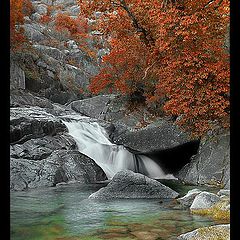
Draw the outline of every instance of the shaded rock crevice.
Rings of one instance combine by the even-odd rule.
[[[192,158],[191,162],[187,164],[181,169],[177,175],[179,179],[186,183],[204,185],[204,184],[211,185],[215,185],[229,188],[230,177],[229,173],[230,163],[230,136],[229,132],[224,134],[218,135],[213,139],[209,138],[205,140],[200,143],[200,147],[198,153]]]

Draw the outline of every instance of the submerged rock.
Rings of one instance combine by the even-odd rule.
[[[210,208],[215,204],[220,201],[221,198],[215,194],[207,192],[202,192],[196,196],[190,208],[191,210],[198,209],[205,209]]]
[[[200,228],[188,233],[182,234],[178,237],[177,236],[177,240],[195,240],[199,239],[210,240],[217,240],[222,239],[226,240],[230,239],[230,224],[225,224],[223,225],[218,225],[207,227]]]
[[[105,187],[90,195],[89,198],[96,199],[103,199],[126,198],[150,198],[148,199],[155,198],[176,198],[179,194],[173,190],[166,186],[155,180],[138,173],[135,173],[129,170],[125,170],[117,173],[113,178],[109,184]]]

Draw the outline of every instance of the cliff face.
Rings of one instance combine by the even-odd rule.
[[[31,16],[25,17],[25,22],[23,26],[25,34],[30,42],[29,48],[23,51],[12,54],[11,59],[11,77],[21,73],[23,80],[20,85],[15,81],[11,81],[11,89],[21,88],[29,90],[55,102],[63,104],[68,103],[74,100],[83,98],[90,95],[87,90],[88,85],[91,77],[95,75],[99,72],[99,59],[104,53],[103,45],[96,47],[96,42],[90,38],[94,34],[89,30],[89,39],[82,38],[78,39],[75,38],[65,30],[56,30],[56,17],[59,13],[66,14],[75,20],[79,14],[80,10],[75,0],[61,1],[42,0],[40,1],[32,1],[34,11]],[[51,19],[47,22],[43,21],[44,17]]]

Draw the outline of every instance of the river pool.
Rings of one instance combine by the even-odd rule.
[[[118,239],[173,240],[182,233],[201,227],[215,224],[210,218],[190,214],[188,209],[185,210],[180,208],[176,201],[170,200],[127,199],[103,201],[88,199],[89,195],[107,184],[104,183],[84,185],[77,183],[54,187],[31,190],[11,193],[11,240],[77,240]],[[173,189],[178,191],[182,195],[195,187],[182,185],[166,180]],[[211,189],[215,193],[218,189]]]

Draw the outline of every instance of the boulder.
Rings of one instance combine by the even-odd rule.
[[[56,136],[51,136],[47,135],[43,137],[30,139],[26,141],[21,144],[15,144],[10,146],[10,156],[17,159],[17,158],[21,158],[33,160],[41,160],[46,158],[52,154],[52,152],[60,149],[63,150],[77,150],[77,148],[76,144],[74,140],[71,136],[66,133],[62,133],[58,134],[54,135]]]
[[[33,47],[43,54],[45,54],[55,59],[60,61],[64,61],[66,57],[64,53],[58,49],[56,48],[43,45],[40,45],[37,44],[33,45]]]
[[[58,150],[53,152],[50,156],[44,159],[36,161],[36,160],[20,158],[11,158],[10,163],[10,190],[15,190],[17,191],[30,189],[31,188],[56,186],[56,184],[63,182],[72,182],[74,181],[84,183],[94,183],[97,181],[101,181],[106,180],[106,176],[102,169],[91,159],[86,156],[75,150]]]
[[[80,6],[76,5],[74,5],[68,8],[68,12],[69,12],[71,16],[78,16],[80,12]]]
[[[202,192],[198,189],[194,189],[189,191],[188,192],[185,196],[184,196],[180,198],[177,199],[178,202],[182,205],[186,207],[190,207],[192,204],[196,196]]]
[[[22,143],[30,139],[36,138],[43,137],[47,135],[53,136],[58,133],[67,131],[66,127],[62,121],[51,114],[46,112],[46,109],[38,107],[24,107],[20,108],[10,108],[10,144]]]
[[[64,5],[65,7],[71,5],[75,5],[76,4],[76,0],[57,0],[53,2],[54,6]]]
[[[141,174],[133,172],[129,170],[125,170],[117,173],[106,187],[102,188],[88,197],[91,199],[99,199],[132,198],[146,198],[150,199],[155,198],[165,198],[167,199],[172,198],[176,198],[179,194],[173,190],[157,181],[149,178]]]
[[[193,201],[193,202],[190,207],[190,210],[201,209],[206,209],[210,208],[214,205],[221,200],[221,198],[215,194],[207,192],[202,192],[198,194]]]
[[[112,95],[102,95],[98,96],[82,100],[75,101],[69,104],[68,107],[69,108],[77,112],[90,117],[95,118],[101,118],[101,115],[105,113],[107,110],[107,106],[108,104],[114,96]]]
[[[193,156],[191,162],[185,165],[179,172],[177,176],[179,179],[186,183],[195,184],[197,185],[200,184],[219,185],[229,189],[230,181],[230,133],[225,133],[227,134],[218,135],[201,142],[197,155]]]
[[[42,16],[42,15],[36,12],[31,15],[31,19],[34,21],[38,21],[37,22],[41,20]]]
[[[23,27],[25,31],[25,35],[27,36],[29,40],[36,42],[39,42],[44,40],[48,38],[50,38],[44,34],[43,35],[43,30],[39,25],[35,24],[24,24]]]
[[[126,131],[117,136],[114,132],[113,135],[113,139],[114,143],[123,145],[136,151],[140,152],[144,154],[145,153],[164,150],[168,149],[190,142],[189,136],[185,133],[180,130],[177,126],[169,121],[163,119],[154,124],[148,125],[147,127],[132,131]]]
[[[152,115],[148,112],[146,108],[142,107],[137,110],[128,110],[127,103],[128,99],[118,95],[115,95],[108,104],[106,111],[103,111],[102,119],[110,122],[114,124],[115,128],[114,132],[112,133],[110,137],[114,143],[122,145],[136,152],[147,153],[169,149],[187,143],[191,141],[190,136],[186,133],[180,130],[180,128],[172,121],[168,118],[156,118],[153,120]],[[146,125],[141,125],[142,122],[146,123]]]
[[[10,106],[13,107],[20,107],[33,106],[37,106],[43,108],[52,109],[54,108],[52,102],[48,99],[43,97],[39,97],[27,91],[17,90],[11,90],[10,97]]]
[[[230,190],[224,189],[222,189],[218,191],[217,195],[220,196],[226,196],[230,197]]]
[[[198,240],[196,239],[212,240],[219,239],[230,240],[230,224],[225,224],[221,225],[217,225],[208,227],[199,228],[193,231],[183,234],[181,234],[178,238],[177,236],[177,240]]]
[[[35,5],[35,10],[38,14],[42,15],[46,15],[48,10],[46,9],[48,9],[47,5],[43,4],[37,4],[39,5]]]

